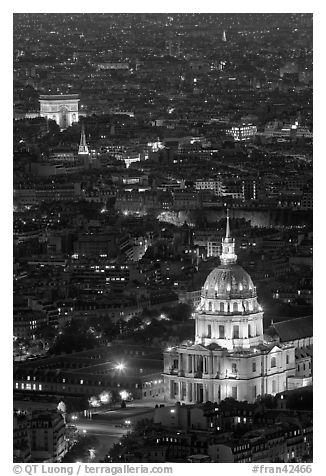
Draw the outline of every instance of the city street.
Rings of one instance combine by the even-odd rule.
[[[144,418],[153,418],[154,406],[144,406],[143,401],[136,404],[129,404],[126,409],[106,410],[103,411],[99,410],[95,411],[91,419],[87,419],[81,418],[74,423],[81,434],[95,435],[99,440],[99,445],[96,449],[95,458],[94,462],[98,462],[103,459],[113,445],[118,442],[121,437],[128,432],[128,427],[116,425],[125,425],[125,421],[130,421],[130,429],[134,423]]]

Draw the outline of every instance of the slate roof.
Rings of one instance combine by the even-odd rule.
[[[276,335],[280,338],[280,342],[286,342],[313,336],[313,315],[293,319],[281,322],[274,323],[268,330],[267,333],[270,335]]]

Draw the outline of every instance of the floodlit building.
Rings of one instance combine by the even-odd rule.
[[[257,126],[252,124],[241,124],[243,125],[236,126],[232,126],[232,128],[227,130],[228,134],[232,135],[235,141],[245,141],[251,139],[256,135],[257,131]]]
[[[40,104],[40,116],[49,119],[54,120],[60,126],[61,130],[63,130],[71,126],[74,122],[78,122],[78,104],[80,100],[77,94],[69,94],[63,95],[41,95],[39,100]]]
[[[257,300],[256,289],[249,274],[238,264],[235,252],[235,241],[230,235],[229,214],[227,220],[226,235],[222,242],[221,264],[209,274],[202,289],[200,303],[195,312],[196,327],[195,343],[182,345],[167,350],[164,354],[164,378],[166,385],[166,401],[192,403],[211,401],[218,402],[228,397],[253,403],[259,395],[278,393],[288,389],[290,381],[292,389],[294,376],[297,387],[307,385],[307,381],[296,374],[296,362],[295,349],[292,343],[283,343],[263,334],[263,311]]]

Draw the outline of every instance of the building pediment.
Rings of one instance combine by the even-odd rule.
[[[267,353],[269,354],[270,353],[278,352],[282,352],[282,349],[276,345],[275,345],[269,349]]]
[[[207,348],[203,345],[199,344],[196,344],[192,345],[192,346],[188,348],[188,350],[201,351],[206,351],[207,353]]]

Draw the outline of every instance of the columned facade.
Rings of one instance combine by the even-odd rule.
[[[229,216],[227,216],[226,236],[222,241],[221,265],[214,269],[207,278],[201,293],[201,300],[196,310],[195,317],[196,321],[195,342],[191,345],[183,345],[167,350],[164,354],[164,376],[166,387],[166,400],[173,402],[195,403],[209,401],[218,402],[228,397],[253,402],[260,395],[277,393],[287,389],[287,378],[295,374],[295,352],[293,346],[277,345],[264,337],[262,309],[257,300],[256,289],[248,273],[236,263],[235,243],[230,234]]]

